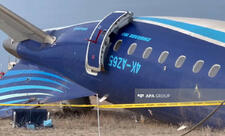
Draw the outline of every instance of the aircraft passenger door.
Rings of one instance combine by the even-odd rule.
[[[113,12],[107,16],[102,20],[101,20],[95,28],[90,37],[88,41],[88,44],[86,54],[85,64],[86,72],[89,74],[94,75],[96,76],[98,72],[103,71],[104,71],[104,58],[105,54],[110,42],[110,35],[111,33],[115,33],[121,28],[128,24],[132,19],[132,13],[127,11],[115,11],[117,12]]]

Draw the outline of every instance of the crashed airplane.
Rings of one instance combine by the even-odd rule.
[[[0,81],[0,104],[25,104],[48,103],[66,100],[74,100],[78,98],[82,99],[97,94],[101,97],[107,96],[106,100],[114,104],[160,103],[199,102],[205,102],[206,104],[202,106],[191,105],[189,106],[167,107],[151,107],[131,109],[144,115],[160,120],[172,123],[189,122],[198,122],[205,117],[217,107],[209,104],[212,101],[221,101],[225,100],[225,63],[224,59],[225,53],[225,22],[221,21],[206,19],[175,17],[134,17],[132,12],[124,11],[116,11],[109,14],[101,20],[86,22],[69,26],[44,30],[38,28],[1,5],[0,8],[0,29],[6,33],[10,37],[4,41],[3,45],[6,50],[21,60],[9,71],[8,71]],[[210,118],[204,124],[217,127],[224,127],[225,123],[225,107],[221,106],[219,110]],[[12,115],[12,109],[19,108],[27,108],[12,106],[12,107],[0,106],[0,117],[7,117]]]

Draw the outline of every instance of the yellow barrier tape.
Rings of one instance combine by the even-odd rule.
[[[41,107],[64,107],[62,106],[69,107],[90,107],[107,108],[145,108],[168,107],[179,107],[196,106],[213,106],[220,105],[223,101],[224,100],[220,100],[216,101],[201,101],[183,102],[173,102],[155,103],[145,103],[127,104],[118,104],[100,105],[81,105],[67,104],[69,105],[61,104],[0,104],[0,106],[24,106]]]

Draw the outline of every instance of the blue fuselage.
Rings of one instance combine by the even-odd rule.
[[[142,89],[147,89],[151,97],[145,101],[150,102],[177,102],[206,100],[223,100],[224,96],[220,95],[223,88],[225,88],[225,70],[224,72],[225,63],[224,59],[225,53],[225,48],[209,42],[163,27],[151,24],[141,22],[137,20],[132,22],[123,28],[115,35],[111,34],[111,43],[104,63],[105,71],[100,73],[96,76],[87,74],[85,67],[85,59],[88,42],[87,40],[98,22],[86,23],[54,31],[47,31],[52,35],[56,36],[57,40],[54,46],[38,45],[40,44],[30,41],[23,41],[18,47],[18,53],[21,58],[25,59],[58,71],[68,78],[90,90],[97,93],[101,96],[108,95],[107,100],[113,103],[137,103],[142,101],[137,96],[138,91]],[[179,122],[191,120],[195,122],[199,121],[209,113],[214,107],[205,107],[158,108],[149,108],[152,112],[154,117],[165,121]],[[225,108],[223,108],[207,122],[213,125],[219,124],[220,125],[224,124],[225,120],[219,117],[225,114]],[[208,76],[209,70],[215,64],[222,66],[216,76],[212,78]],[[175,68],[175,62],[181,54],[187,57],[181,68]],[[193,65],[199,60],[203,60],[204,64],[198,73],[193,73]],[[167,58],[163,64],[158,62],[160,55],[163,51],[170,52]],[[144,50],[149,47],[153,48],[150,56],[146,59],[143,58]],[[128,55],[128,49],[132,43],[136,43],[137,47],[132,55]],[[113,50],[114,44],[119,40],[123,41],[117,52]],[[136,109],[149,117],[148,109]]]

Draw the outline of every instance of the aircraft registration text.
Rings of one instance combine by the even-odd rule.
[[[128,60],[124,58],[116,56],[111,55],[109,58],[109,61],[108,66],[116,68],[120,70],[129,70],[131,73],[138,74],[141,68],[141,64],[140,63],[136,61],[132,61],[131,63],[128,63]]]

